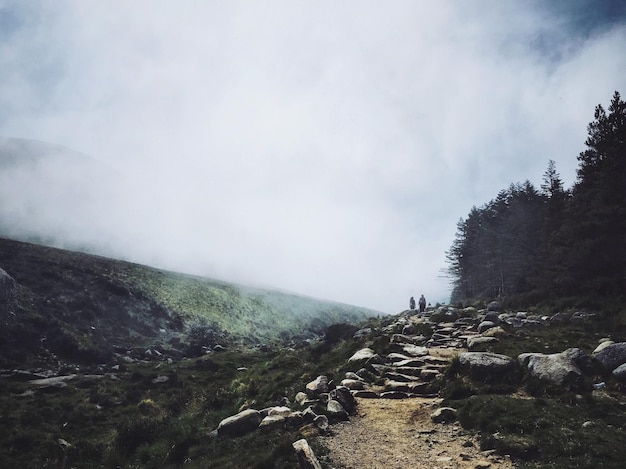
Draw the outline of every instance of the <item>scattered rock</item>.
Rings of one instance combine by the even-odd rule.
[[[217,430],[218,435],[223,436],[240,436],[255,430],[260,424],[263,418],[261,413],[259,411],[252,409],[247,409],[223,420],[219,423]]]
[[[292,444],[297,454],[300,469],[322,469],[322,468],[313,451],[306,440],[307,439],[300,439]]]

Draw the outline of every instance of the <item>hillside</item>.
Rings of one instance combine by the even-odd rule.
[[[236,343],[258,344],[268,341],[303,340],[322,333],[325,327],[338,322],[355,322],[378,313],[367,309],[309,298],[293,294],[250,288],[185,274],[170,272],[122,261],[0,238],[0,267],[14,279],[16,300],[12,311],[1,314],[3,325],[0,344],[3,360],[9,363],[35,357],[39,354],[54,353],[73,361],[106,362],[117,348],[159,346],[186,352],[189,345],[188,336],[189,331],[199,332],[208,343],[195,345],[213,346],[217,344]]]

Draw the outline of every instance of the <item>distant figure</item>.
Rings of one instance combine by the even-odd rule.
[[[419,312],[422,313],[425,311],[426,305],[426,300],[423,294],[422,294],[419,300]]]
[[[414,297],[411,297],[410,300],[410,310],[415,310],[416,303]]]

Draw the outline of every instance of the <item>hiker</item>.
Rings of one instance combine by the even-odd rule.
[[[419,300],[419,312],[422,313],[425,311],[426,305],[426,300],[423,294],[422,294]]]
[[[415,307],[416,305],[414,297],[411,297],[410,300],[410,310],[415,310]]]

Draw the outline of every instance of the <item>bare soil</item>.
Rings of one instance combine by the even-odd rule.
[[[464,430],[456,423],[434,423],[429,416],[440,406],[441,398],[381,399],[370,399],[358,398],[358,414],[347,421],[333,426],[333,435],[323,439],[322,443],[327,447],[332,467],[336,469],[461,469],[514,468],[511,458],[497,455],[494,451],[480,451],[477,438]],[[465,350],[455,349],[433,348],[428,351],[430,355],[449,359]]]
[[[496,455],[493,451],[480,451],[478,441],[457,424],[438,424],[432,422],[430,415],[438,406],[440,399],[426,398],[412,398],[402,400],[378,399],[358,399],[358,414],[349,421],[334,426],[334,435],[322,440],[329,451],[329,457],[334,468],[341,469],[391,469],[420,468],[438,469],[469,468],[514,468],[510,458]]]

